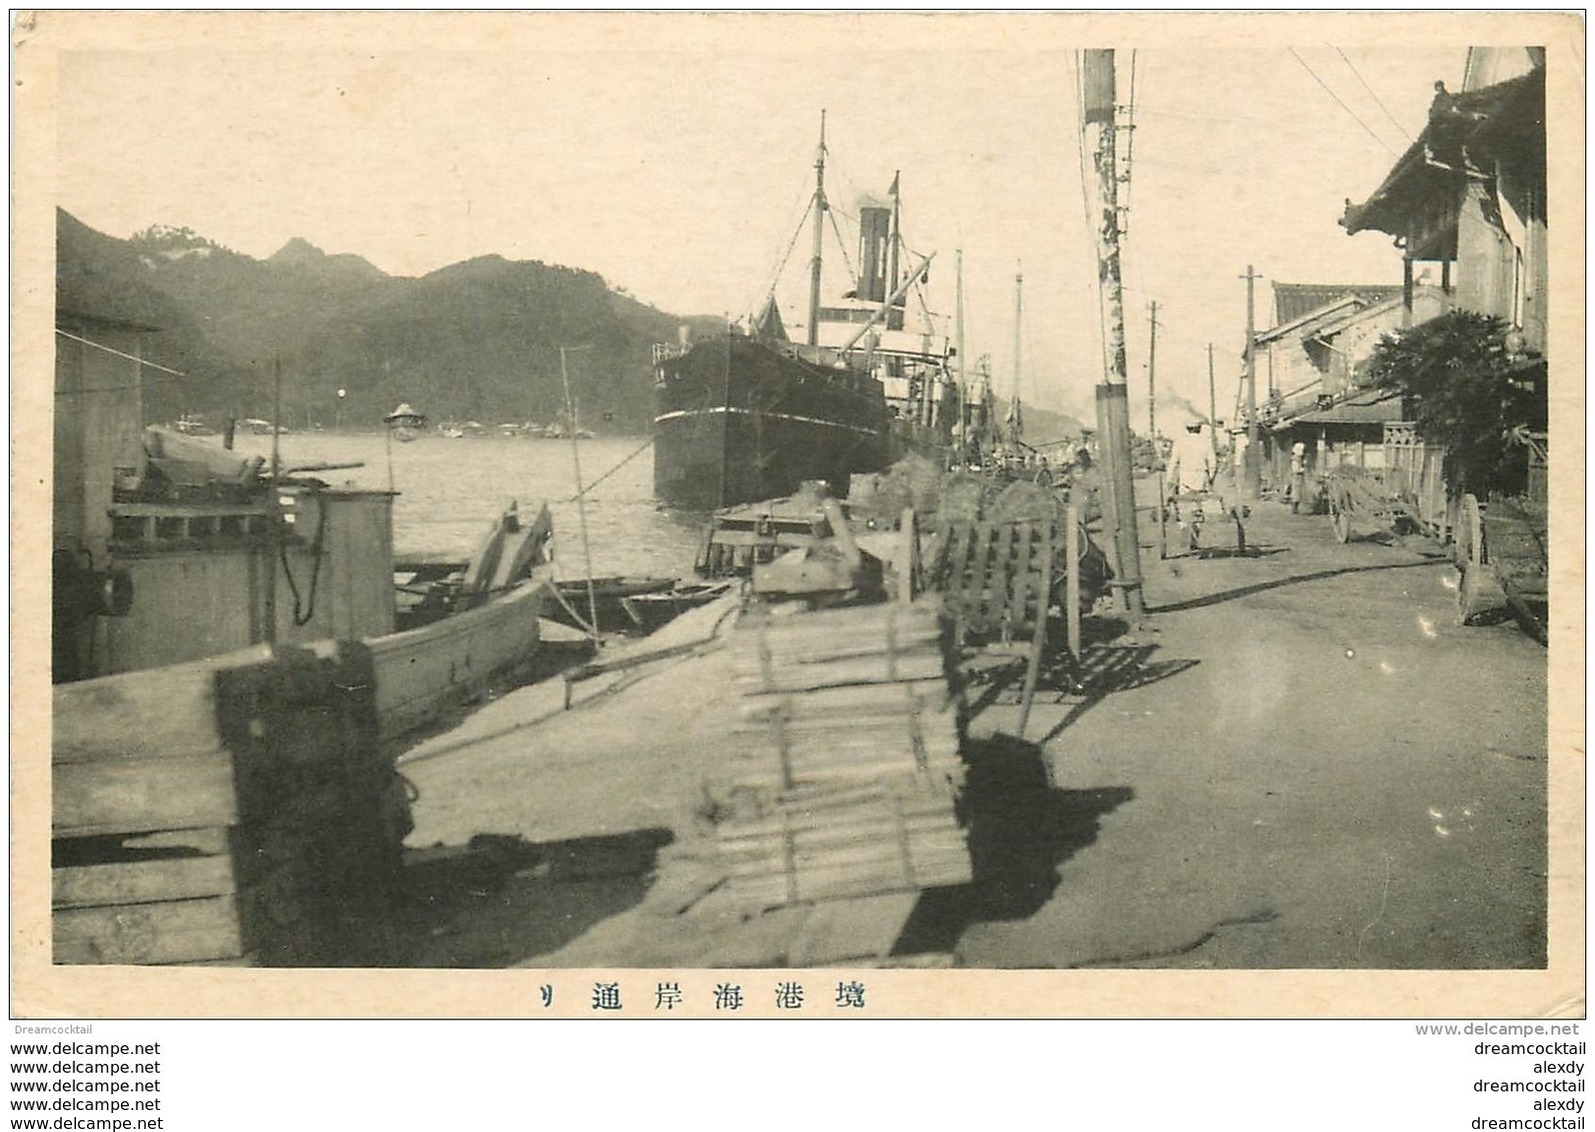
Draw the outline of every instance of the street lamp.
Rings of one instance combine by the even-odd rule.
[[[392,455],[392,441],[396,439],[406,443],[417,439],[426,422],[426,416],[416,411],[406,402],[401,402],[395,410],[385,416],[384,420],[387,425],[386,434],[386,449],[389,485],[390,492],[394,490],[394,477]]]

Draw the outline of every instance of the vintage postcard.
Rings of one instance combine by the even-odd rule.
[[[1574,1017],[1585,1012],[1584,515],[1584,24],[1580,14],[370,13],[19,12],[13,15],[11,938],[14,1018],[879,1018]]]

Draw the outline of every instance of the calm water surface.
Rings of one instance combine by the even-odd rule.
[[[533,513],[539,503],[547,501],[554,520],[559,576],[572,579],[586,576],[570,440],[492,437],[452,439],[429,435],[408,443],[389,442],[383,433],[290,433],[280,438],[280,453],[284,468],[319,462],[363,462],[362,468],[317,473],[331,485],[386,490],[391,485],[398,493],[394,508],[395,546],[397,554],[432,553],[468,558],[509,500],[518,500],[522,512]],[[688,576],[708,518],[702,514],[669,510],[652,497],[652,450],[643,437],[605,437],[577,442],[583,482],[592,486],[586,500],[586,523],[594,574]],[[270,456],[270,437],[240,434],[235,445],[240,454]]]

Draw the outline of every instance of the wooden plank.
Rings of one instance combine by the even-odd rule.
[[[1008,608],[1008,616],[1015,628],[1029,624],[1031,619],[1031,587],[1035,572],[1032,544],[1037,532],[1034,523],[1015,524],[1016,542],[1012,566],[1010,602]]]
[[[271,647],[260,645],[220,657],[61,685],[53,689],[52,758],[55,763],[134,757],[153,758],[179,758],[218,750],[222,746],[215,713],[215,673],[221,669],[271,663]]]
[[[1067,570],[1065,592],[1066,641],[1071,655],[1077,663],[1080,659],[1082,626],[1080,579],[1080,534],[1077,504],[1072,497],[1067,505],[1065,537]]]
[[[188,850],[197,855],[214,856],[232,852],[232,827],[169,830],[127,837],[120,842],[124,849],[132,851],[172,850]]]
[[[53,774],[52,836],[62,838],[232,825],[238,821],[232,764],[224,755],[57,764]]]
[[[155,903],[234,893],[236,884],[231,860],[225,856],[162,859],[57,868],[52,870],[52,907],[68,908]]]
[[[545,567],[538,567],[538,576],[497,600],[436,623],[368,642],[374,662],[379,739],[386,740],[408,732],[433,718],[483,684],[496,673],[531,658],[539,645],[539,618],[548,589]]]
[[[52,915],[53,961],[58,964],[163,964],[238,957],[244,953],[233,896],[219,896],[210,898],[131,906],[58,910]]]

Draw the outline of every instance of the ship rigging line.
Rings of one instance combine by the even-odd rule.
[[[177,377],[189,377],[189,374],[168,368],[91,340],[70,333],[59,328],[55,328],[55,333],[66,338],[95,348],[155,370]]]
[[[774,295],[777,282],[784,271],[797,242],[802,234],[814,207],[814,203],[812,199],[795,229],[792,237],[771,278],[771,283],[766,292],[766,302]]]
[[[629,454],[603,474],[588,484],[575,494],[567,498],[564,502],[574,502],[583,497],[626,464],[653,445],[654,439],[651,435],[642,445]]]
[[[828,205],[826,210],[829,215],[832,228],[849,278],[857,278],[847,252],[847,247],[836,217],[837,210]]]

